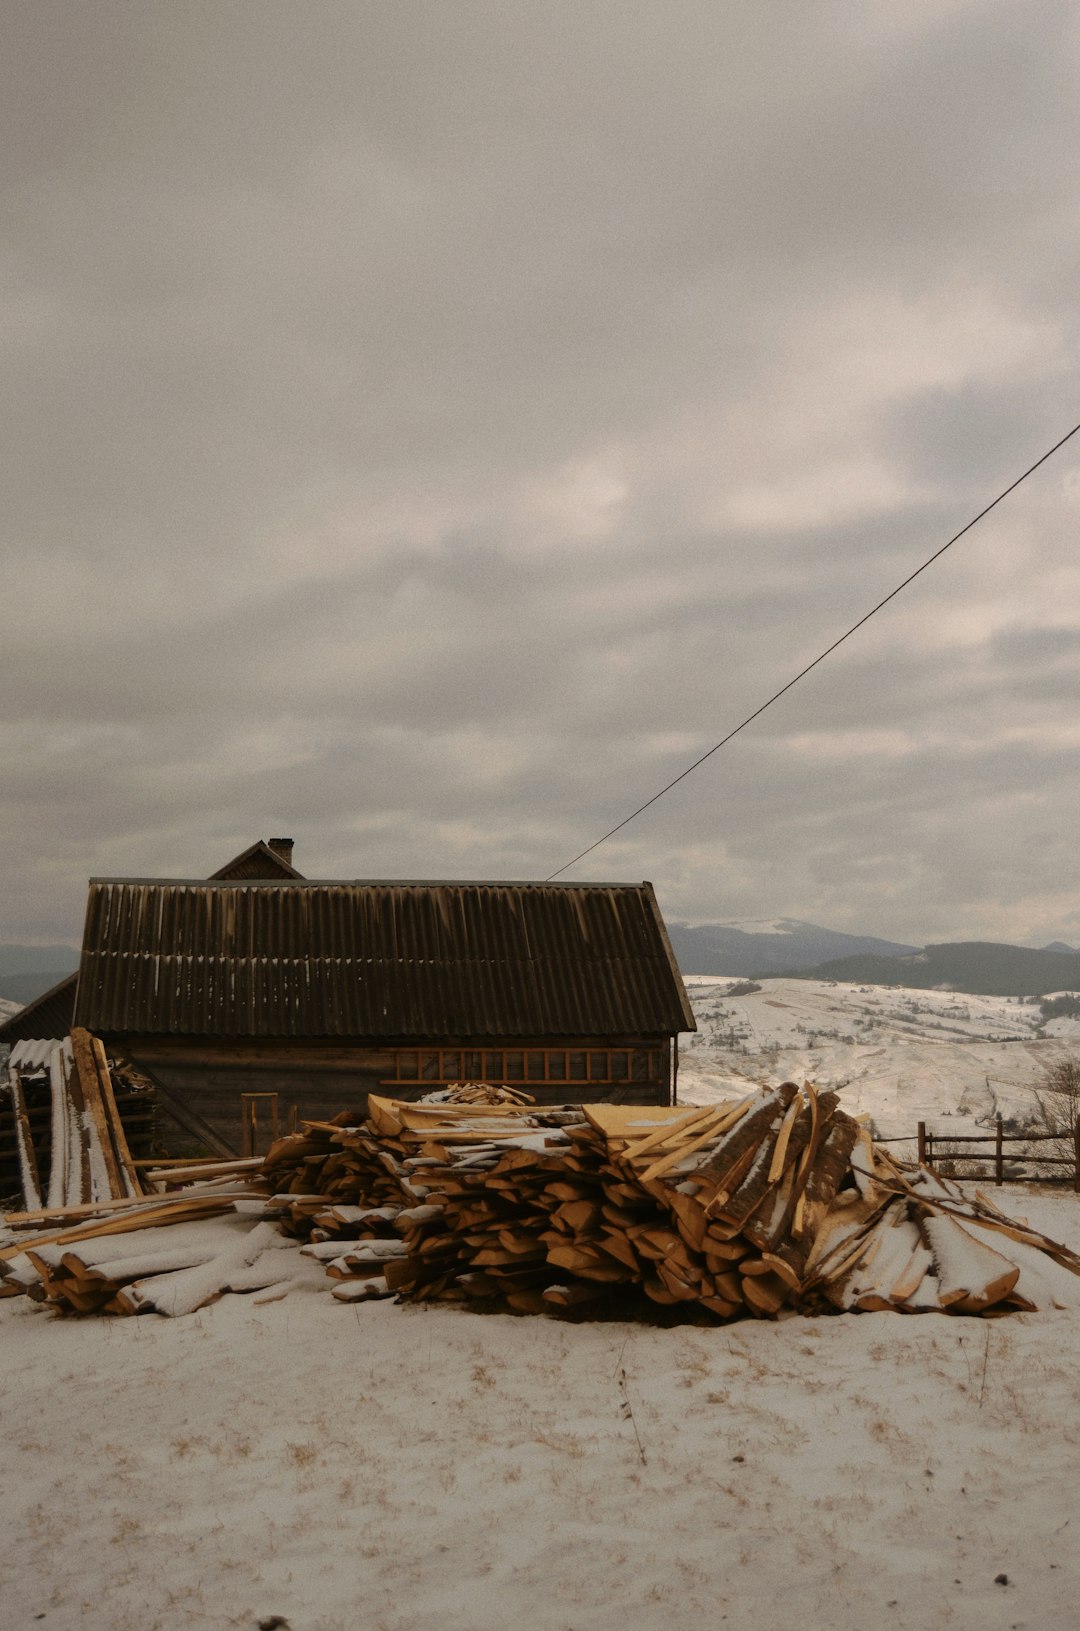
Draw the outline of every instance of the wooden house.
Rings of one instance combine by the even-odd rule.
[[[362,1116],[369,1091],[412,1099],[463,1080],[519,1086],[540,1101],[671,1103],[677,1064],[677,1035],[696,1027],[651,885],[322,881],[301,878],[282,840],[254,846],[211,880],[93,879],[90,888],[73,1017],[160,1085],[167,1109],[186,1109],[185,1126],[213,1134],[211,1148],[238,1147],[241,1093],[276,1093],[281,1117],[322,1118],[347,1108]]]

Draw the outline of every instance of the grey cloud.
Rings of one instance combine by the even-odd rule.
[[[270,826],[298,833],[306,871],[543,876],[677,773],[888,590],[1054,435],[1068,410],[1077,344],[1072,166],[1079,109],[1072,7],[794,7],[779,30],[753,8],[469,4],[53,4],[7,13],[0,118],[7,121],[2,567],[6,938],[61,933],[89,872],[204,872]],[[928,577],[742,737],[572,875],[652,875],[673,911],[787,913],[914,939],[1059,911],[1058,933],[1080,910],[1061,881],[1062,839],[1075,804],[1073,758],[1053,747],[1075,715],[1075,670],[1065,633],[1074,534],[1071,459]],[[1042,574],[1062,583],[1053,608],[1038,593]]]

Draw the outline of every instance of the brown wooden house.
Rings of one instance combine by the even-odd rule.
[[[462,1080],[521,1086],[539,1101],[670,1103],[677,1064],[677,1034],[696,1026],[651,885],[307,881],[291,865],[291,845],[282,840],[254,846],[211,880],[93,879],[90,888],[73,1018],[160,1083],[166,1098],[216,1134],[214,1147],[239,1144],[240,1093],[275,1092],[283,1117],[320,1118],[350,1107],[362,1116],[369,1091],[411,1099]]]

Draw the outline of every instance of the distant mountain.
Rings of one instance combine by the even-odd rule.
[[[1077,954],[1077,948],[1071,946],[1061,941],[1053,941],[1041,949],[1052,953]]]
[[[65,945],[31,946],[0,944],[0,997],[24,1005],[75,971],[79,961],[79,953],[75,948]]]
[[[79,949],[69,945],[26,946],[0,943],[0,976],[10,973],[41,972],[59,969],[61,974],[73,972],[79,965]]]
[[[16,1003],[20,1006],[24,1006],[62,981],[70,977],[71,970],[52,970],[39,973],[0,975],[0,996]]]
[[[874,985],[900,985],[921,989],[943,988],[979,995],[1025,996],[1065,990],[1080,990],[1080,953],[1039,950],[991,942],[963,942],[927,946],[924,950],[902,955],[851,955],[823,962],[813,967],[791,964],[785,972],[797,978],[828,979]]]
[[[669,923],[668,930],[677,961],[684,973],[728,975],[772,974],[804,969],[828,959],[870,954],[888,957],[915,952],[920,948],[871,937],[836,932],[800,920],[780,919],[776,920],[747,920],[691,926],[683,923]]]

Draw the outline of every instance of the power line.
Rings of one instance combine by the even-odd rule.
[[[545,881],[552,881],[619,832],[709,759],[790,690],[898,595],[1059,450],[1080,430],[1078,423],[978,513],[972,519],[879,602],[759,707],[678,775],[600,838],[550,875]]]

